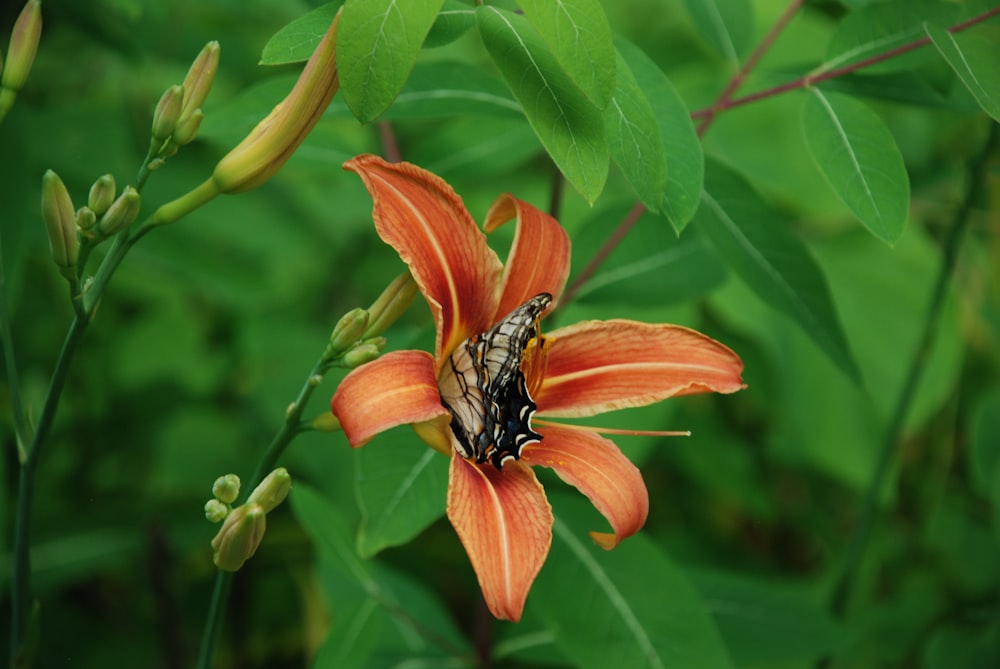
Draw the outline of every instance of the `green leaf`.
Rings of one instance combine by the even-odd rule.
[[[476,25],[475,8],[458,0],[445,0],[445,1],[424,42],[424,46],[428,48],[446,45],[454,41]]]
[[[982,399],[974,410],[971,420],[971,444],[969,450],[969,470],[972,484],[976,490],[991,502],[994,512],[995,526],[1000,530],[1000,388],[995,388]]]
[[[563,69],[597,109],[605,109],[615,90],[616,69],[610,25],[599,0],[518,0],[518,4],[530,22],[542,37]]]
[[[523,118],[520,105],[511,97],[509,91],[499,79],[470,64],[451,61],[439,61],[417,65],[392,106],[384,113],[384,118],[395,120],[403,119],[446,118],[457,116],[480,116],[484,115]]]
[[[391,448],[374,446],[358,452],[355,478],[358,501],[363,516],[358,535],[358,551],[362,557],[371,557],[384,548],[406,543],[443,515],[448,478],[446,459],[414,437],[409,439],[400,438]]]
[[[609,157],[602,115],[568,77],[544,43],[524,17],[490,6],[481,6],[476,9],[480,33],[487,49],[514,95],[521,104],[532,128],[551,157],[570,183],[592,204],[603,189],[607,174]]]
[[[996,44],[974,35],[954,35],[939,27],[929,24],[924,24],[924,29],[942,56],[975,98],[983,110],[995,120],[1000,121],[1000,71],[996,62]]]
[[[663,199],[663,191],[667,178],[667,163],[663,144],[656,118],[642,90],[621,55],[617,55],[618,71],[614,95],[604,111],[604,117],[609,149],[612,158],[622,171],[648,210],[658,212]]]
[[[843,646],[846,640],[845,630],[817,603],[813,603],[778,583],[752,579],[745,576],[705,570],[696,570],[687,572],[713,617],[736,663],[740,666],[792,666],[797,663],[803,665]]]
[[[749,0],[684,0],[683,3],[702,38],[728,61],[737,65],[746,51],[753,36],[754,26],[753,8]]]
[[[593,511],[585,501],[553,495],[557,513],[550,555],[534,587],[528,603],[548,624],[559,646],[576,667],[587,669],[616,669],[692,667],[707,669],[732,667],[723,644],[708,612],[697,592],[665,554],[643,535],[632,536],[612,551],[601,550],[588,538],[587,531],[594,529]]]
[[[389,107],[402,88],[414,65],[417,56],[444,0],[414,0],[404,3],[393,0],[349,0],[345,3],[338,27],[336,54],[342,94],[348,106],[357,118],[364,123],[372,121]]]
[[[678,235],[695,214],[699,206],[704,174],[704,153],[686,105],[662,71],[641,49],[626,40],[618,38],[615,42],[617,48],[649,103],[659,126],[661,139],[664,143],[668,172],[662,203],[654,209],[660,211],[668,220]]]
[[[769,209],[752,188],[738,175],[714,161],[707,164],[705,194],[695,219],[719,252],[731,267],[763,301],[792,318],[848,377],[859,383],[861,375],[849,347],[834,306],[826,280],[819,266],[785,220]]]
[[[577,293],[577,299],[589,303],[651,306],[694,301],[722,283],[726,273],[715,252],[695,230],[687,230],[680,238],[653,215],[643,215]],[[573,239],[575,265],[571,274],[581,271],[585,260],[594,257],[607,240],[609,233],[628,213],[630,205],[607,209],[588,219]]]
[[[263,48],[260,65],[279,65],[307,61],[328,29],[343,1],[339,0],[321,6],[286,25],[273,35]]]
[[[957,4],[940,2],[936,0],[910,0],[905,2],[887,2],[875,3],[847,14],[837,27],[828,44],[826,57],[820,72],[842,67],[868,59],[923,37],[923,22],[928,20],[949,24],[958,12]],[[913,52],[885,60],[866,67],[864,73],[869,74],[908,70],[919,64],[928,60],[927,49],[919,49]]]
[[[869,231],[884,242],[894,244],[901,236],[906,223],[909,203],[909,180],[902,157],[891,134],[876,114],[850,97],[828,93],[812,87],[803,107],[802,118],[807,146],[821,171],[841,198]]]

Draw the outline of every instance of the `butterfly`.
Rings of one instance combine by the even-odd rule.
[[[455,437],[454,448],[463,457],[481,464],[490,461],[499,471],[507,460],[519,458],[525,444],[540,441],[542,437],[531,429],[531,419],[537,407],[528,392],[521,366],[527,344],[538,335],[538,318],[552,301],[552,294],[540,293],[512,311],[486,332],[472,336],[457,347],[443,366],[438,382],[442,403],[452,413],[451,428]]]

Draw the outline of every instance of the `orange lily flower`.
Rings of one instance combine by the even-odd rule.
[[[391,352],[352,371],[340,384],[330,403],[351,445],[356,448],[391,427],[410,423],[426,443],[451,457],[447,513],[469,556],[489,608],[496,617],[518,622],[529,590],[550,549],[553,518],[551,508],[531,466],[547,466],[587,496],[608,521],[613,532],[591,532],[594,541],[608,550],[643,527],[648,511],[648,494],[640,473],[612,441],[591,431],[552,422],[531,426],[533,415],[563,417],[588,416],[615,409],[646,405],[673,396],[705,392],[731,393],[743,388],[741,359],[725,346],[698,332],[676,325],[653,325],[626,320],[586,321],[541,335],[537,320],[560,296],[569,272],[570,241],[557,220],[508,194],[500,196],[488,213],[483,228],[489,233],[508,221],[516,220],[515,236],[506,264],[502,264],[454,191],[441,178],[408,163],[391,164],[366,154],[344,164],[360,176],[374,200],[373,217],[378,235],[399,253],[428,303],[436,324],[435,354],[413,350]]]

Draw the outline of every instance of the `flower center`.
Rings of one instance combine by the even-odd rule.
[[[515,309],[488,331],[472,336],[457,347],[443,366],[438,382],[442,403],[452,413],[451,428],[454,435],[453,447],[460,455],[481,464],[490,461],[499,471],[507,459],[518,459],[524,446],[529,443],[540,441],[542,437],[531,429],[531,419],[537,407],[529,395],[521,365],[528,342],[538,335],[538,318],[553,299],[549,293],[540,293]]]

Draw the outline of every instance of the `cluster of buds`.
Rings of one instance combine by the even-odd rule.
[[[182,84],[169,87],[163,94],[153,114],[150,154],[154,156],[149,165],[149,169],[155,169],[162,165],[164,159],[175,154],[180,147],[193,141],[197,134],[203,119],[201,107],[208,95],[215,78],[219,63],[220,48],[218,42],[212,41],[205,45],[192,64]]]
[[[218,568],[227,571],[237,571],[254,555],[261,542],[266,529],[266,515],[283,502],[291,487],[291,480],[286,468],[278,468],[270,473],[252,492],[245,503],[235,508],[231,506],[239,496],[240,479],[233,473],[218,478],[213,486],[213,498],[205,504],[205,517],[212,522],[223,522],[222,527],[212,541],[213,561]]]
[[[342,367],[353,368],[377,358],[385,347],[386,341],[381,335],[411,304],[417,292],[416,284],[409,273],[404,273],[395,279],[382,293],[368,309],[356,308],[345,314],[338,322],[334,328],[323,357],[324,361],[329,362],[337,361]]]
[[[42,28],[41,7],[41,0],[28,0],[14,25],[8,49],[6,63],[0,56],[0,62],[3,66],[0,76],[0,120],[4,117],[13,104],[17,94],[23,87],[26,82],[37,51]]]
[[[100,177],[92,186],[87,204],[74,212],[72,200],[61,178],[53,170],[47,170],[43,176],[41,206],[53,260],[63,275],[72,279],[78,259],[81,238],[100,241],[130,226],[138,216],[141,198],[135,188],[129,186],[116,198],[116,189],[114,179],[110,174]]]

